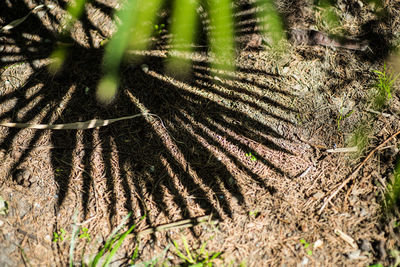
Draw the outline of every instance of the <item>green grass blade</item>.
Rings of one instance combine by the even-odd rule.
[[[179,249],[179,247],[175,240],[171,241],[173,242],[176,252],[180,258],[184,260],[189,262],[189,260]]]
[[[187,256],[188,261],[191,263],[195,263],[195,262],[191,254],[189,246],[185,237],[183,235],[182,238],[183,243]]]
[[[98,252],[90,265],[90,266],[94,267],[97,266],[98,263],[101,258],[104,254],[107,249],[108,248],[110,247],[114,240],[114,238],[118,232],[125,224],[128,219],[131,215],[132,213],[130,212],[122,221],[119,225],[115,228],[107,239],[105,244],[102,249]]]
[[[215,259],[221,255],[223,253],[221,252],[216,252],[218,253],[214,253],[210,259],[210,261],[214,260]]]
[[[340,26],[340,21],[338,16],[333,5],[334,5],[334,1],[330,0],[318,0],[316,1],[316,5],[321,11],[321,15],[323,26],[327,27],[327,29],[331,31]]]
[[[131,264],[133,265],[138,258],[139,252],[139,242],[137,242],[137,245],[134,251],[132,256],[131,257]]]
[[[117,242],[113,248],[112,249],[108,256],[107,255],[106,261],[103,266],[108,266],[115,254],[119,248],[122,244],[126,237],[135,229],[136,225],[135,223],[133,226],[132,226],[124,233],[119,237]]]
[[[64,25],[64,29],[61,35],[61,39],[68,39],[69,34],[72,27],[76,20],[80,18],[84,10],[85,6],[86,0],[76,0],[74,4],[68,4],[67,11],[69,15],[63,23]],[[49,66],[49,71],[54,74],[60,70],[62,65],[65,60],[68,51],[66,47],[62,44],[58,44],[50,56],[51,59],[53,59],[51,64]]]

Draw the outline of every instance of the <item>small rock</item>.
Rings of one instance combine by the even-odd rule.
[[[252,228],[256,225],[253,223],[248,223],[247,226],[248,228]]]
[[[26,201],[22,199],[20,199],[16,202],[17,204],[17,208],[20,218],[24,217],[27,213],[31,211],[31,205]]]
[[[282,74],[285,75],[289,72],[289,67],[284,67],[282,70]]]
[[[303,257],[301,264],[303,266],[307,265],[309,263],[309,259],[307,257]]]
[[[147,73],[149,70],[149,68],[147,64],[143,64],[142,63],[141,68],[144,73]]]
[[[366,257],[367,256],[361,255],[361,250],[355,250],[353,251],[348,253],[347,255],[350,260],[356,260],[365,259]]]
[[[150,166],[149,169],[150,172],[153,173],[154,173],[155,169],[155,166]]]
[[[363,251],[368,252],[372,251],[372,244],[366,239],[361,239],[360,242],[361,240],[360,249]]]
[[[364,217],[364,216],[368,215],[368,211],[366,211],[366,209],[362,207],[361,206],[360,215],[360,216]]]
[[[48,242],[52,242],[52,239],[50,235],[47,235],[43,238]]]
[[[323,246],[323,241],[319,239],[317,240],[316,240],[313,246],[314,249],[317,249]]]
[[[294,89],[298,91],[301,91],[302,90],[302,86],[299,84],[295,84],[297,85],[293,86],[293,90]]]

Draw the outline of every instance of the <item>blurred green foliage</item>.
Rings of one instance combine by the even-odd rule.
[[[213,67],[222,67],[229,70],[233,70],[233,63],[235,50],[234,37],[234,17],[232,0],[173,0],[171,24],[165,26],[172,37],[169,41],[171,49],[182,52],[193,52],[194,45],[199,23],[199,8],[207,14],[207,28],[202,30],[206,32],[210,49],[209,54]],[[98,102],[107,104],[113,100],[118,90],[119,84],[119,66],[124,59],[126,50],[147,50],[152,34],[160,34],[160,29],[154,25],[158,25],[157,15],[164,3],[162,0],[128,0],[124,5],[115,15],[119,22],[117,31],[107,44],[105,50],[103,69],[104,75],[98,86],[96,94]],[[278,43],[283,37],[282,22],[272,0],[262,0],[254,4],[260,11],[256,15],[262,33],[269,35],[274,43]],[[166,68],[176,73],[188,73],[190,62],[177,58],[170,58]],[[67,8],[70,15],[67,25],[71,25],[81,15],[86,0],[79,0]],[[53,69],[57,72],[66,53],[58,51],[66,48],[57,48],[54,53],[59,59]]]
[[[66,39],[75,21],[79,19],[84,11],[86,0],[76,0],[73,3],[68,5],[67,8],[68,15],[62,23],[63,27],[63,31],[60,37],[62,39]],[[59,71],[62,65],[65,60],[67,54],[67,50],[68,46],[63,43],[59,42],[50,57],[53,59],[49,67],[50,72],[55,73]]]
[[[118,90],[119,84],[119,68],[121,63],[126,57],[126,50],[135,50],[139,51],[148,49],[152,35],[158,36],[164,31],[168,32],[170,50],[187,53],[192,53],[199,33],[204,32],[207,37],[208,55],[213,68],[221,68],[228,70],[234,70],[235,42],[235,22],[234,6],[238,7],[241,3],[230,0],[171,0],[172,8],[168,22],[160,21],[158,15],[161,9],[170,6],[169,2],[160,0],[127,0],[115,14],[115,19],[118,29],[112,37],[105,45],[105,52],[103,62],[103,76],[97,88],[96,95],[99,102],[106,104],[112,102]],[[254,9],[253,15],[257,22],[257,30],[264,36],[268,36],[268,44],[272,46],[279,45],[281,39],[284,38],[283,23],[280,15],[277,11],[273,0],[259,0],[250,2]],[[324,19],[323,23],[325,28],[334,28],[339,21],[333,7],[334,1],[330,0],[316,0],[315,4],[316,8],[321,11]],[[66,32],[70,30],[74,22],[80,18],[83,13],[87,0],[76,0],[66,8],[69,14],[64,23]],[[170,57],[166,67],[171,73],[184,74],[190,70],[191,62],[178,57]],[[67,47],[58,45],[53,53],[54,62],[50,69],[55,72],[59,70],[67,54]],[[372,0],[378,4],[381,0]],[[205,18],[199,13],[206,14]],[[199,25],[204,28],[199,30]],[[203,23],[199,23],[201,18]]]

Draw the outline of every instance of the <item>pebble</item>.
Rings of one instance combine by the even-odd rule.
[[[317,240],[316,240],[313,246],[314,249],[318,249],[318,248],[323,246],[323,241],[319,239]]]
[[[289,72],[289,67],[284,67],[282,70],[282,74],[285,75]]]
[[[301,91],[302,90],[302,86],[299,84],[295,84],[297,85],[293,86],[293,90],[294,89],[298,91]]]
[[[147,64],[143,64],[142,63],[141,68],[144,73],[147,73],[149,70],[149,68]]]
[[[47,235],[43,238],[48,242],[52,242],[52,239],[50,235]]]
[[[361,243],[360,248],[362,251],[368,252],[372,251],[372,246],[371,242],[366,239],[361,239]]]
[[[357,260],[364,259],[367,257],[363,255],[361,255],[361,250],[357,249],[359,250],[355,250],[348,253],[347,255],[350,260]]]
[[[301,264],[302,265],[304,266],[308,264],[309,263],[309,259],[307,257],[303,257]]]

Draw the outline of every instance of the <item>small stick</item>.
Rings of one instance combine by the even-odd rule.
[[[366,111],[374,114],[381,115],[384,117],[389,117],[392,115],[387,113],[381,112],[380,112],[370,109],[366,109]]]
[[[299,176],[298,177],[298,178],[302,178],[306,176],[311,170],[313,166],[312,164],[311,166],[310,166]]]
[[[378,146],[370,152],[367,156],[362,162],[349,176],[345,181],[343,181],[341,185],[324,201],[324,203],[320,209],[318,213],[320,215],[328,204],[336,195],[343,187],[347,185],[347,183],[355,177],[359,171],[372,156],[373,154],[387,143],[398,135],[400,134],[400,131],[397,131],[396,133],[391,136]]]
[[[352,147],[348,147],[340,148],[329,149],[325,151],[328,153],[343,153],[352,152],[356,152],[358,151],[358,147],[356,146]]]
[[[357,247],[357,245],[354,239],[345,233],[340,230],[336,228],[334,231],[336,235],[337,234],[340,237],[346,242],[352,246],[352,247],[356,249]]]

